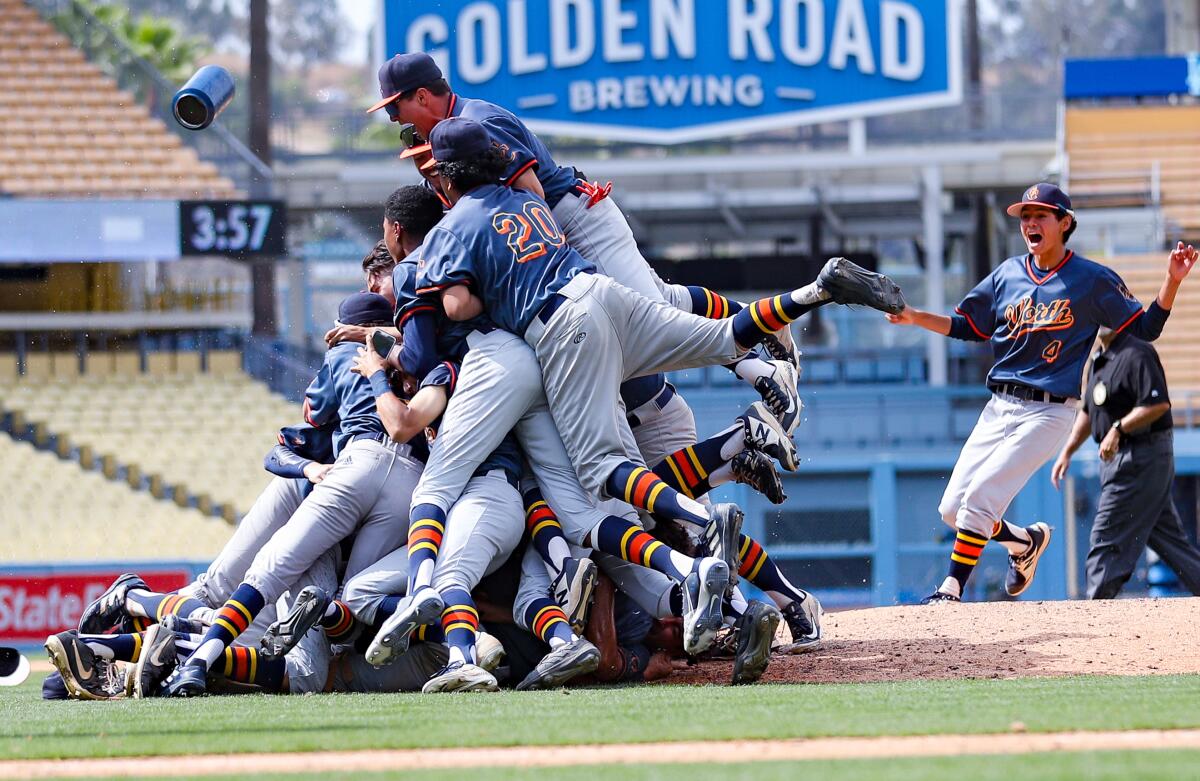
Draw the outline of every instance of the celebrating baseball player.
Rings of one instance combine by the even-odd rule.
[[[938,509],[944,521],[958,531],[947,576],[925,602],[956,602],[962,598],[965,586],[987,541],[996,540],[1007,549],[1010,559],[1005,585],[1008,595],[1021,595],[1033,580],[1039,559],[1050,542],[1051,528],[1041,521],[1025,528],[1003,519],[1009,504],[1034,473],[1059,451],[1069,435],[1078,405],[1083,368],[1100,326],[1152,341],[1162,332],[1180,285],[1197,261],[1197,250],[1181,243],[1170,254],[1166,276],[1155,300],[1144,309],[1113,270],[1076,254],[1065,246],[1078,225],[1069,196],[1054,184],[1038,183],[1026,190],[1021,201],[1008,207],[1008,215],[1018,218],[1028,253],[1006,259],[968,294],[950,317],[909,308],[887,317],[893,323],[916,326],[958,339],[991,342],[995,359],[986,381],[993,394],[961,452]]]

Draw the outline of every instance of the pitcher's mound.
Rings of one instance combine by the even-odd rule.
[[[797,656],[774,656],[762,682],[789,683],[831,683],[963,678],[1007,678],[1041,676],[1200,673],[1200,598],[1086,601],[965,603],[865,609],[825,614],[825,640],[817,650]],[[731,664],[712,662],[677,672],[667,680],[672,683],[729,682]]]

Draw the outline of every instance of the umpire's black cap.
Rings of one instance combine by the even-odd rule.
[[[393,322],[393,307],[384,296],[373,293],[361,291],[350,295],[340,303],[338,314],[338,322],[345,325],[370,326],[390,326]]]
[[[430,133],[430,141],[433,158],[421,167],[427,168],[439,162],[463,161],[476,158],[490,150],[493,145],[490,135],[483,125],[471,119],[460,117],[453,117],[440,121]]]
[[[1007,213],[1011,217],[1020,217],[1022,207],[1029,205],[1041,206],[1052,209],[1059,213],[1060,217],[1064,214],[1074,215],[1070,198],[1062,189],[1053,184],[1042,182],[1034,185],[1026,190],[1021,201],[1008,206]]]
[[[414,52],[395,55],[381,66],[378,72],[381,100],[368,109],[367,114],[385,107],[405,93],[430,84],[443,78],[442,72],[431,56],[423,52]]]

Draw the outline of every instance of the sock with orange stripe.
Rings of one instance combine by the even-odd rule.
[[[476,664],[475,647],[479,624],[478,613],[469,592],[460,588],[449,588],[440,592],[446,606],[443,612],[441,621],[446,643],[449,649],[449,663],[460,661],[470,664]]]
[[[205,634],[200,645],[186,661],[191,664],[202,663],[206,669],[211,669],[222,656],[224,652],[249,625],[265,604],[265,598],[258,590],[246,583],[241,583],[224,605],[214,613],[213,622]]]
[[[657,570],[678,581],[682,581],[697,565],[697,560],[675,551],[630,521],[616,516],[607,516],[590,532],[591,547],[630,562]]]
[[[224,665],[223,674],[227,680],[258,686],[268,691],[277,692],[281,691],[286,671],[286,657],[269,658],[261,655],[258,649],[244,646],[232,646],[224,650]]]
[[[565,613],[558,604],[546,598],[538,598],[532,602],[525,612],[524,619],[527,629],[550,646],[552,650],[572,642],[577,639],[571,629]]]
[[[654,473],[674,489],[693,499],[703,496],[713,488],[732,478],[731,470],[721,470],[730,459],[744,448],[745,426],[739,423],[713,437],[670,454],[653,469]]]
[[[334,644],[345,642],[352,635],[355,625],[355,618],[348,605],[339,600],[333,600],[319,622],[325,632],[327,639]]]
[[[526,510],[526,524],[531,543],[539,555],[555,575],[562,571],[565,562],[570,556],[570,549],[557,516],[545,501],[539,489],[534,486],[523,491],[523,499]]]
[[[608,479],[605,488],[610,497],[620,499],[661,519],[680,520],[700,526],[706,525],[709,520],[707,509],[702,504],[672,488],[654,473],[642,466],[626,461],[612,471]]]
[[[777,565],[757,541],[743,534],[740,536],[739,555],[740,560],[739,575],[767,594],[782,609],[792,602],[804,599],[804,594],[787,579]]]
[[[1032,542],[1032,538],[1024,528],[1003,520],[999,520],[994,525],[991,539],[997,541],[1006,548],[1010,555],[1020,555],[1027,551]]]
[[[950,558],[949,573],[938,590],[961,598],[967,582],[977,564],[980,556],[987,542],[986,538],[978,536],[973,532],[962,529],[957,529],[956,539]]]
[[[137,589],[128,591],[126,598],[126,610],[131,615],[149,618],[157,623],[170,614],[189,619],[194,611],[208,610],[208,606],[198,600],[173,594],[163,594]]]
[[[415,506],[411,512],[408,539],[408,553],[409,579],[407,593],[412,595],[418,588],[432,585],[433,573],[445,530],[445,512],[435,505],[426,503]]]
[[[807,312],[821,305],[825,302],[801,303],[796,296],[809,288],[803,288],[793,293],[756,300],[734,315],[732,325],[736,343],[743,348],[748,349],[759,343],[764,337],[772,334],[788,325]]]
[[[691,299],[691,313],[710,319],[721,319],[729,317],[741,310],[743,306],[740,302],[733,300],[700,286],[687,286],[687,290]]]
[[[96,635],[81,634],[79,638],[100,658],[116,661],[133,662],[139,659],[143,638],[141,633],[128,634]]]

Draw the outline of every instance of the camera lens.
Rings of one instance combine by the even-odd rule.
[[[206,127],[211,120],[207,107],[196,95],[183,95],[175,103],[174,111],[177,121],[186,128],[194,130]]]

